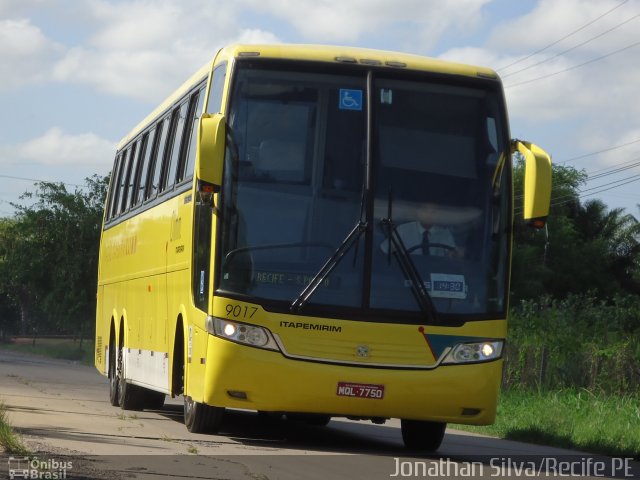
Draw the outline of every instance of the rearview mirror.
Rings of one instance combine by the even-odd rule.
[[[225,144],[226,126],[225,117],[221,114],[208,114],[204,113],[199,121],[198,130],[198,138],[196,156],[196,165],[195,169],[197,178],[200,182],[213,187],[215,191],[219,190],[222,183],[222,177],[225,149]]]
[[[552,174],[551,159],[548,153],[536,145],[531,143],[518,140],[514,140],[512,144],[513,150],[519,152],[524,156],[525,162],[524,189],[524,207],[523,211],[524,221],[529,225],[535,228],[541,228],[545,226],[547,217],[549,216],[552,180]]]

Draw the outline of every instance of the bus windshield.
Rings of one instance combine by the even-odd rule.
[[[382,321],[429,323],[500,318],[505,314],[511,184],[509,165],[506,116],[498,82],[479,79],[475,82],[411,75],[405,72],[353,70],[285,66],[268,61],[238,62],[227,116],[229,129],[221,211],[217,293],[247,298],[274,310],[288,311],[296,304],[302,314],[320,310],[342,318],[378,318]]]

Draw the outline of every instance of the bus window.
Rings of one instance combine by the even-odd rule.
[[[168,128],[166,126],[168,123],[168,117],[159,121],[156,130],[156,142],[154,146],[154,153],[152,157],[152,166],[150,167],[149,180],[146,191],[146,199],[153,198],[157,195],[159,188],[162,170],[163,160],[166,140]]]
[[[162,178],[162,186],[161,191],[171,190],[176,181],[176,174],[178,166],[181,162],[181,151],[182,153],[181,143],[183,136],[185,121],[189,104],[189,101],[184,101],[180,106],[174,109],[171,120],[171,125],[170,136],[168,140],[168,150],[166,156],[167,165],[165,166]]]
[[[151,131],[146,133],[143,137],[143,147],[142,145],[143,154],[142,163],[136,198],[136,204],[140,204],[146,199],[145,194],[146,185],[148,184],[148,178],[150,170],[150,164],[152,160],[152,155],[156,130],[155,126]]]
[[[183,168],[179,169],[177,182],[189,178],[193,175],[193,171],[195,159],[198,128],[198,120],[201,113],[204,97],[204,86],[200,91],[191,97],[191,102],[188,128],[185,133],[191,132],[189,143],[186,147],[187,147],[186,157]]]
[[[144,175],[148,169],[146,161],[148,157],[149,132],[146,132],[142,137],[140,141],[139,156],[136,175],[132,187],[132,206],[136,206],[140,204],[141,200],[141,185],[144,185]]]
[[[123,212],[124,206],[123,197],[127,196],[126,195],[126,178],[129,171],[130,155],[130,148],[124,152],[122,162],[121,170],[119,174],[118,191],[118,196],[115,207],[115,214],[118,215]]]
[[[129,179],[128,190],[128,207],[131,208],[136,205],[137,187],[139,180],[140,171],[142,154],[142,139],[138,138],[134,146],[135,153],[131,169],[131,175]]]
[[[117,154],[114,164],[114,167],[112,171],[112,176],[110,184],[109,197],[109,202],[106,209],[106,216],[105,220],[110,220],[113,216],[113,208],[116,202],[115,198],[117,190],[118,176],[120,165],[121,159],[121,155]]]
[[[213,74],[208,102],[206,111],[209,113],[217,113],[221,112],[222,106],[222,96],[226,73],[226,63],[215,68]]]
[[[134,164],[136,160],[136,156],[137,144],[133,143],[129,148],[128,162],[126,171],[124,173],[122,181],[123,188],[120,211],[125,213],[128,209],[129,203],[130,190],[130,186],[132,181],[132,177],[135,173],[135,168]]]

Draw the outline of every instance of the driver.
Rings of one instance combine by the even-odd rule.
[[[427,203],[416,209],[416,214],[417,220],[399,225],[396,229],[408,252],[414,255],[426,255],[437,256],[458,257],[462,256],[462,251],[456,246],[454,238],[449,228],[438,224],[440,212],[437,205],[433,203]],[[381,248],[384,253],[388,253],[389,245],[389,241],[385,240],[381,245]]]

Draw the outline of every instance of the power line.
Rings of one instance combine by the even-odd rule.
[[[617,180],[604,184],[595,187],[591,187],[586,189],[580,190],[579,193],[581,194],[584,192],[586,192],[599,189],[600,188],[616,184],[625,180],[638,179],[640,179],[640,174],[637,174],[632,176]],[[622,185],[627,183],[629,182],[624,182],[626,183],[620,184]]]
[[[563,164],[572,161],[579,160],[591,156],[621,148],[640,142],[640,138],[632,141],[614,146],[598,151],[585,154],[567,159],[556,163]]]
[[[563,51],[559,52],[552,56],[537,62],[514,72],[509,73],[501,76],[503,79],[508,77],[525,71],[550,61],[560,56],[572,51],[593,41],[628,23],[636,18],[640,17],[640,14],[637,14],[618,24],[594,37],[591,38]]]
[[[611,175],[617,174],[640,166],[640,157],[633,158],[634,159],[616,164],[608,167],[590,172],[586,172],[587,177],[585,182],[588,182]],[[521,199],[525,196],[522,194],[514,196],[515,201]],[[621,181],[631,177],[626,177],[617,181]]]
[[[625,162],[626,166],[611,167],[606,169],[602,169],[594,172],[588,176],[587,181],[590,181],[607,176],[619,173],[640,166],[640,157],[639,157],[629,162]],[[596,173],[601,172],[603,173]]]
[[[515,61],[505,66],[496,70],[499,71],[504,70],[510,67],[528,59],[548,49],[566,39],[570,37],[589,26],[611,13],[625,4],[630,0],[625,0],[616,6],[575,30],[555,41],[542,48]]]
[[[640,157],[633,158],[634,159],[616,164],[612,166],[587,173],[586,183],[612,175],[618,174],[625,171],[640,167]],[[612,185],[625,185],[628,180],[637,181],[640,177],[640,173],[632,176],[628,176],[611,182],[593,187],[577,190],[578,197],[583,193],[588,192]],[[562,195],[551,199],[552,202],[566,198],[574,199],[577,196],[574,194],[570,194],[566,195]],[[514,200],[521,200],[525,196],[522,194],[514,196]],[[603,191],[609,190],[609,188],[605,188]]]
[[[38,183],[60,183],[64,185],[82,188],[82,185],[65,182],[60,181],[56,181],[37,179],[22,177],[6,175],[0,175],[0,178],[4,178],[16,180],[33,182]]]
[[[632,44],[609,53],[595,58],[577,65],[555,72],[538,77],[528,80],[517,83],[511,84],[504,87],[505,89],[523,85],[535,82],[541,80],[579,68],[609,57],[627,50],[640,45],[640,42],[636,42]]]
[[[639,174],[612,182],[587,189],[578,191],[576,195],[572,194],[564,195],[551,200],[550,207],[558,206],[572,202],[575,200],[605,192],[635,182],[640,181],[640,174]],[[523,213],[523,207],[518,207],[514,209],[514,213]],[[591,193],[584,193],[589,192]]]
[[[594,195],[607,191],[632,183],[639,181],[640,181],[640,178],[630,177],[629,176],[630,180],[618,184],[604,189],[589,193],[588,193],[584,195],[580,194],[579,197],[580,198]],[[552,205],[555,206],[570,202],[572,200],[566,200],[566,201],[554,204]],[[636,176],[636,177],[640,177],[640,176]]]

